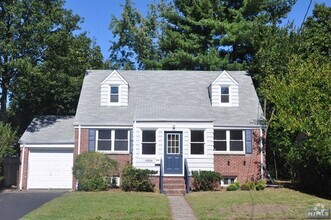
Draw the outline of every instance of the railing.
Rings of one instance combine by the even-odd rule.
[[[160,170],[159,174],[160,172],[159,181],[159,187],[160,193],[164,193],[163,184],[163,168],[162,159],[160,159]]]
[[[190,193],[190,173],[189,171],[187,159],[185,159],[184,162],[185,167],[184,174],[186,189],[186,193]]]

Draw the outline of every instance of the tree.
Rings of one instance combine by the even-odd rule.
[[[307,56],[312,53],[317,53],[324,57],[328,58],[330,63],[331,59],[331,41],[330,37],[331,29],[331,7],[328,7],[324,4],[315,4],[312,14],[314,14],[306,19],[308,20],[303,24],[302,30],[302,45],[300,45],[301,53],[303,53]]]
[[[136,61],[139,69],[179,69],[202,70],[237,69],[244,69],[254,56],[257,49],[253,46],[255,27],[261,25],[266,25],[277,22],[289,12],[295,1],[291,0],[284,1],[270,0],[251,1],[247,0],[238,1],[224,0],[220,1],[212,0],[195,0],[191,1],[175,0],[167,4],[163,1],[158,5],[152,4],[148,16],[144,19],[134,7],[130,0],[126,0],[121,19],[113,18],[110,27],[114,35],[119,38],[111,47],[112,54],[111,61],[119,60],[120,65],[114,67],[134,69]]]
[[[23,67],[29,63],[36,64],[42,60],[42,54],[47,48],[45,44],[48,35],[66,27],[62,22],[62,19],[67,16],[71,16],[71,19],[76,20],[77,18],[61,8],[63,4],[62,0],[47,1],[27,0],[5,0],[0,2],[0,57],[0,70],[1,96],[1,120],[6,122],[7,116],[6,117],[7,101],[8,95],[11,89],[13,81],[17,76],[21,75]]]
[[[280,28],[274,25],[264,31],[265,35],[256,37],[265,37],[260,42],[260,47],[250,71],[253,73],[260,97],[264,99],[264,103],[267,119],[269,123],[267,140],[269,152],[269,169],[273,167],[273,159],[278,161],[282,178],[291,177],[301,181],[305,185],[312,189],[312,185],[317,186],[316,190],[325,189],[325,185],[321,186],[330,176],[330,142],[326,134],[329,130],[322,126],[329,126],[329,119],[325,116],[326,112],[316,110],[324,106],[328,112],[329,101],[325,98],[330,92],[330,65],[329,42],[327,36],[331,35],[329,23],[331,10],[324,5],[316,4],[313,13],[302,26],[302,30],[296,30],[290,25]],[[316,39],[325,39],[320,41]]]
[[[64,2],[63,0],[40,1],[36,0],[5,0],[0,2],[0,71],[1,99],[1,121],[7,122],[7,105],[8,94],[17,97],[17,94],[13,94],[13,86],[17,88],[16,83],[21,80],[19,78],[26,74],[31,74],[27,71],[39,72],[42,73],[57,72],[60,70],[61,74],[73,74],[76,76],[83,73],[80,71],[87,66],[74,66],[77,64],[82,64],[85,59],[79,60],[82,56],[87,54],[90,47],[85,45],[91,43],[84,34],[76,37],[73,36],[73,31],[77,30],[80,17],[63,8]],[[98,48],[94,46],[94,52],[97,52]],[[80,46],[78,42],[85,44]],[[76,44],[71,47],[71,43]],[[32,87],[37,87],[35,83]],[[19,94],[24,96],[29,94]],[[67,58],[62,60],[63,56]]]
[[[126,0],[123,7],[123,11],[121,15],[121,20],[113,16],[109,27],[117,41],[113,41],[110,49],[111,55],[109,61],[111,69],[156,69],[160,68],[160,64],[156,61],[160,60],[160,56],[156,42],[158,35],[158,29],[160,24],[158,18],[157,6],[154,4],[149,5],[149,10],[145,19],[138,10],[134,6],[133,2],[130,0]]]
[[[86,69],[92,69],[104,67],[102,54],[100,48],[83,33],[75,36],[74,31],[79,29],[80,17],[63,8],[64,0],[39,1],[35,0],[6,0],[0,2],[0,65],[1,103],[1,120],[7,122],[7,106],[9,106],[9,111],[14,127],[19,126],[19,135],[24,129],[35,114],[73,114],[77,104],[80,88]],[[6,103],[9,97],[10,104]]]
[[[331,124],[330,111],[331,101],[330,97],[331,91],[331,66],[327,59],[320,57],[315,53],[307,59],[303,59],[297,56],[293,56],[290,61],[288,66],[288,70],[285,77],[281,76],[269,75],[267,83],[270,89],[266,95],[269,100],[273,103],[276,109],[274,120],[269,126],[285,135],[280,139],[272,143],[277,146],[279,154],[289,162],[290,168],[299,174],[299,179],[303,183],[310,189],[314,188],[318,190],[326,189],[327,180],[331,177],[331,135]]]
[[[1,122],[0,123],[0,182],[1,182],[3,178],[2,173],[3,163],[3,159],[7,156],[9,156],[15,154],[15,149],[14,151],[13,145],[16,139],[16,132],[12,130],[9,124],[5,124]]]
[[[47,43],[48,49],[44,52],[43,62],[37,66],[26,66],[24,74],[15,79],[10,100],[10,112],[11,120],[20,128],[19,135],[23,132],[35,115],[43,115],[47,114],[58,115],[66,115],[75,114],[83,78],[87,69],[99,69],[103,68],[103,58],[101,52],[100,47],[95,45],[85,34],[75,36],[70,32],[63,32],[50,37]]]

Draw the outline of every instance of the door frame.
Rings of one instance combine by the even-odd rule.
[[[183,140],[183,131],[174,131],[168,130],[170,131],[164,131],[164,141],[163,158],[163,174],[166,176],[183,176],[184,174],[184,165]],[[181,155],[181,172],[179,173],[166,173],[165,164],[165,158],[167,154],[167,134],[172,134],[170,133],[179,134],[180,134],[180,154],[178,155]]]

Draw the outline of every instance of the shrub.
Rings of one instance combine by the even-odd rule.
[[[218,186],[222,178],[221,174],[213,171],[192,171],[192,175],[194,179],[193,186],[196,191],[200,191],[201,190],[205,191],[210,190],[215,190]]]
[[[246,184],[242,184],[240,188],[242,190],[250,190],[250,187]]]
[[[226,189],[228,191],[234,191],[238,190],[238,188],[235,184],[231,184],[227,186]]]
[[[135,168],[130,165],[128,165],[123,169],[122,176],[122,180],[123,178],[122,185],[122,190],[127,191],[134,191],[149,192],[153,192],[154,190],[154,185],[149,178],[149,175],[155,174],[158,172],[146,169],[139,169]]]
[[[255,183],[253,181],[249,181],[247,184],[251,190],[255,189]]]
[[[0,123],[0,186],[1,184],[1,183],[4,178],[2,175],[3,173],[3,163],[4,159],[6,156],[10,156],[16,154],[13,145],[15,143],[16,139],[16,131],[13,131],[10,125],[9,124],[5,124],[1,122]]]
[[[257,191],[261,190],[265,190],[264,189],[266,185],[266,181],[264,180],[259,180],[257,184],[256,183],[256,187],[255,187]]]
[[[239,188],[240,190],[240,183],[239,182],[235,182],[234,184],[238,190]]]
[[[78,155],[75,161],[73,168],[73,174],[77,180],[79,185],[78,189],[85,191],[98,191],[105,190],[108,188],[110,177],[114,175],[117,171],[117,162],[111,159],[106,155],[100,153],[94,152],[85,152],[79,155]]]

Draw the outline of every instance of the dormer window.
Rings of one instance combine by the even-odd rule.
[[[229,86],[221,86],[220,89],[220,103],[229,103],[230,99],[230,97]]]
[[[119,87],[117,86],[110,86],[110,103],[119,103]]]

